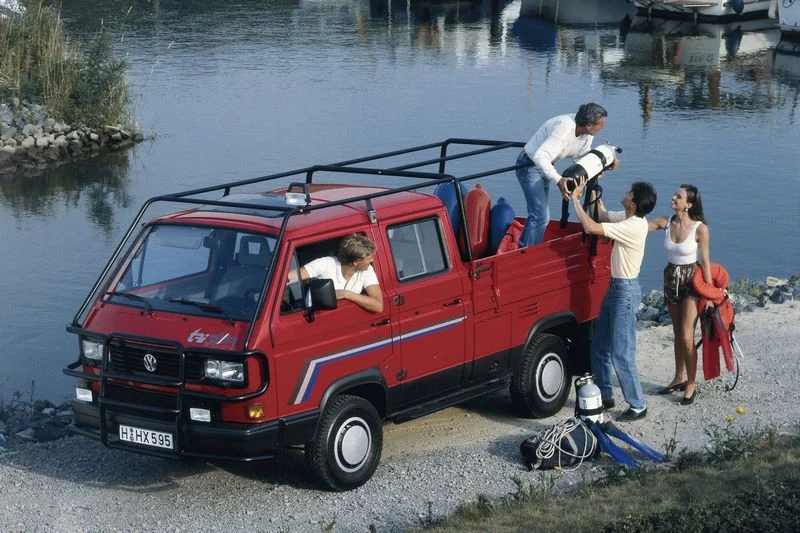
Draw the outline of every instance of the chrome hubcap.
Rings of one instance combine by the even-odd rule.
[[[356,470],[361,466],[368,456],[371,448],[371,443],[372,437],[369,426],[364,420],[358,417],[353,417],[346,420],[340,427],[337,433],[336,444],[336,460],[339,467],[343,470],[348,472],[352,472]]]
[[[544,356],[540,362],[537,385],[541,397],[548,400],[558,395],[562,388],[564,371],[562,363],[559,357],[555,353],[550,353]]]

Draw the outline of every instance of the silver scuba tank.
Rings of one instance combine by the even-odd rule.
[[[576,398],[576,414],[582,421],[591,421],[600,424],[604,423],[601,391],[593,381],[593,377],[591,373],[587,373],[575,380]]]
[[[569,191],[574,190],[577,183],[581,178],[586,178],[587,181],[594,179],[613,164],[616,159],[616,154],[622,152],[621,148],[612,145],[604,144],[596,147],[576,161],[562,172],[562,176],[571,180],[567,182],[567,187]]]

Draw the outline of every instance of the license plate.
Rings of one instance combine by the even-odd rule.
[[[123,425],[119,425],[119,439],[125,441],[150,446],[169,449],[173,449],[173,434]]]

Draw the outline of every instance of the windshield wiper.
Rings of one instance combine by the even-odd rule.
[[[149,315],[153,315],[153,308],[148,299],[133,293],[122,291],[110,291],[106,292],[106,296],[120,296],[129,299],[142,302],[144,305]]]
[[[200,301],[186,299],[184,298],[175,298],[168,300],[171,303],[177,303],[197,307],[203,311],[221,314],[232,324],[235,324],[235,321],[221,306]]]

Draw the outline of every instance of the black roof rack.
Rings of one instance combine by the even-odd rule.
[[[513,148],[523,148],[525,142],[455,138],[451,138],[443,141],[344,161],[327,165],[318,165],[242,180],[150,198],[144,203],[93,286],[73,320],[73,325],[78,327],[80,317],[93,299],[102,281],[119,257],[125,245],[135,230],[147,209],[156,202],[169,202],[245,209],[259,211],[284,212],[278,239],[282,238],[291,215],[334,206],[364,201],[371,211],[371,199],[452,181],[458,192],[457,197],[462,225],[466,228],[466,220],[463,202],[457,183],[512,171],[529,165],[510,165],[460,177],[446,173],[446,162]],[[307,194],[307,184],[312,184],[316,172],[326,172],[414,178],[422,181],[409,185],[385,188],[385,190],[317,205],[289,206],[264,205],[224,200],[234,189],[249,185],[268,182],[292,176],[305,175],[304,183],[293,182],[289,187],[302,187]],[[356,167],[355,165],[428,150],[440,149],[439,157],[426,159],[398,166],[384,168],[376,167]],[[451,145],[479,146],[480,148],[450,155],[446,152]],[[414,169],[438,163],[438,172],[421,172]],[[222,192],[222,199],[212,200],[199,197],[212,192]],[[467,260],[472,261],[472,252],[467,245],[465,252]],[[271,261],[276,261],[277,253]]]

